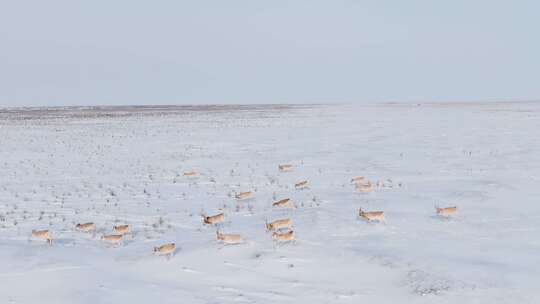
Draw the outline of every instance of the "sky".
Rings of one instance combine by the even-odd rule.
[[[0,0],[0,106],[114,105],[165,104],[349,103],[457,101],[540,100],[540,1],[434,1],[359,1],[334,0],[330,1],[260,1],[252,0],[180,1],[97,0],[87,1]]]

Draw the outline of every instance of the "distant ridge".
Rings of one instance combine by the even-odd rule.
[[[298,105],[276,104],[269,104],[265,105],[140,105],[126,106],[122,105],[118,106],[66,106],[44,107],[24,107],[0,108],[0,119],[21,120],[46,119],[75,118],[125,117],[136,116],[159,116],[176,115],[191,112],[222,112],[245,111],[284,111],[288,110],[312,108],[320,105],[310,105],[306,104]]]

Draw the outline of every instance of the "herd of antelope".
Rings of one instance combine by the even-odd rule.
[[[295,233],[293,229],[293,221],[289,218],[279,218],[270,222],[266,221],[265,226],[267,232],[271,232],[271,238],[276,243],[295,242]],[[213,225],[216,229],[216,241],[226,244],[242,244],[245,240],[241,234],[234,234],[222,233],[219,228],[221,223],[225,222],[225,213],[221,213],[209,216],[202,214],[202,219],[203,225]],[[122,245],[126,236],[132,233],[130,226],[126,224],[113,226],[113,233],[109,234],[104,234],[99,238],[103,241],[115,245]],[[358,192],[363,193],[368,193],[374,190],[375,186],[380,187],[384,186],[383,182],[373,183],[362,176],[351,178],[351,184],[353,184]],[[385,223],[385,215],[384,211],[364,211],[361,207],[358,211],[358,218],[370,222],[374,222]],[[167,243],[153,248],[153,253],[157,255],[165,255],[170,258],[176,250],[176,243]],[[440,207],[436,206],[435,211],[437,216],[448,218],[456,214],[458,210],[457,206],[445,207]],[[49,230],[32,230],[31,234],[33,238],[41,239],[52,245],[53,237]],[[74,227],[76,231],[95,234],[97,227],[95,223],[91,222],[79,223]],[[272,203],[272,207],[281,208],[297,208],[289,198],[283,198]],[[253,191],[235,193],[234,198],[238,201],[247,200],[253,198]],[[299,190],[308,188],[309,184],[307,180],[303,180],[294,184],[294,189]],[[289,164],[278,165],[279,172],[290,172],[295,168]],[[195,171],[184,172],[184,176],[190,178],[199,176],[199,173]]]

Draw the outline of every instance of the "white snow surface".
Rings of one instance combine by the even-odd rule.
[[[0,110],[0,303],[540,303],[540,103],[455,104],[392,105],[276,106],[204,108],[112,111],[110,115],[88,115],[93,109]],[[276,245],[265,229],[265,221],[287,217],[293,219],[296,242]],[[101,234],[111,234],[113,224],[129,223],[134,233],[119,247],[100,241]],[[370,193],[358,193],[349,180],[357,175],[386,184]],[[216,227],[223,232],[241,234],[247,242],[239,245],[223,245],[216,241]],[[358,209],[385,211],[386,223],[368,223],[358,218]],[[154,246],[174,241],[179,248],[172,258],[152,255]],[[201,214],[225,213],[226,221],[218,227],[202,225]],[[458,206],[458,214],[448,219],[435,216],[434,206]],[[50,229],[54,239],[52,245],[30,237],[33,229]],[[94,221],[99,229],[95,235],[75,231],[74,225]],[[296,209],[271,207],[273,200],[291,197]],[[254,191],[253,199],[237,202],[233,192]],[[294,164],[294,172],[279,173],[278,164]],[[308,179],[310,188],[296,191],[293,183]],[[193,169],[201,173],[197,178],[185,178],[182,173]]]

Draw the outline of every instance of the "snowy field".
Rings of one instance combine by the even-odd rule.
[[[0,303],[487,303],[540,303],[540,103],[337,106],[221,107],[23,110],[0,110]],[[265,221],[291,217],[297,241],[276,244],[265,228]],[[118,247],[99,239],[117,224],[129,224],[132,230]],[[216,241],[216,227],[222,232],[242,234],[245,243],[227,246]],[[364,176],[376,185],[370,193],[360,193],[350,181],[354,176]],[[386,222],[366,222],[358,217],[359,209],[385,212]],[[174,242],[178,248],[171,258],[153,255],[154,246]],[[225,221],[217,226],[203,225],[201,214],[211,215],[225,212]],[[436,216],[434,206],[458,206],[458,213],[448,218]],[[32,230],[49,229],[53,238],[52,245],[31,236]],[[97,226],[96,234],[75,231],[76,223],[94,222]],[[272,202],[289,197],[297,208],[273,207]],[[253,198],[237,202],[235,193],[252,190]],[[279,172],[279,164],[293,164],[293,172]],[[306,179],[309,188],[297,191],[294,184]],[[200,172],[195,178],[182,175],[188,171]]]

